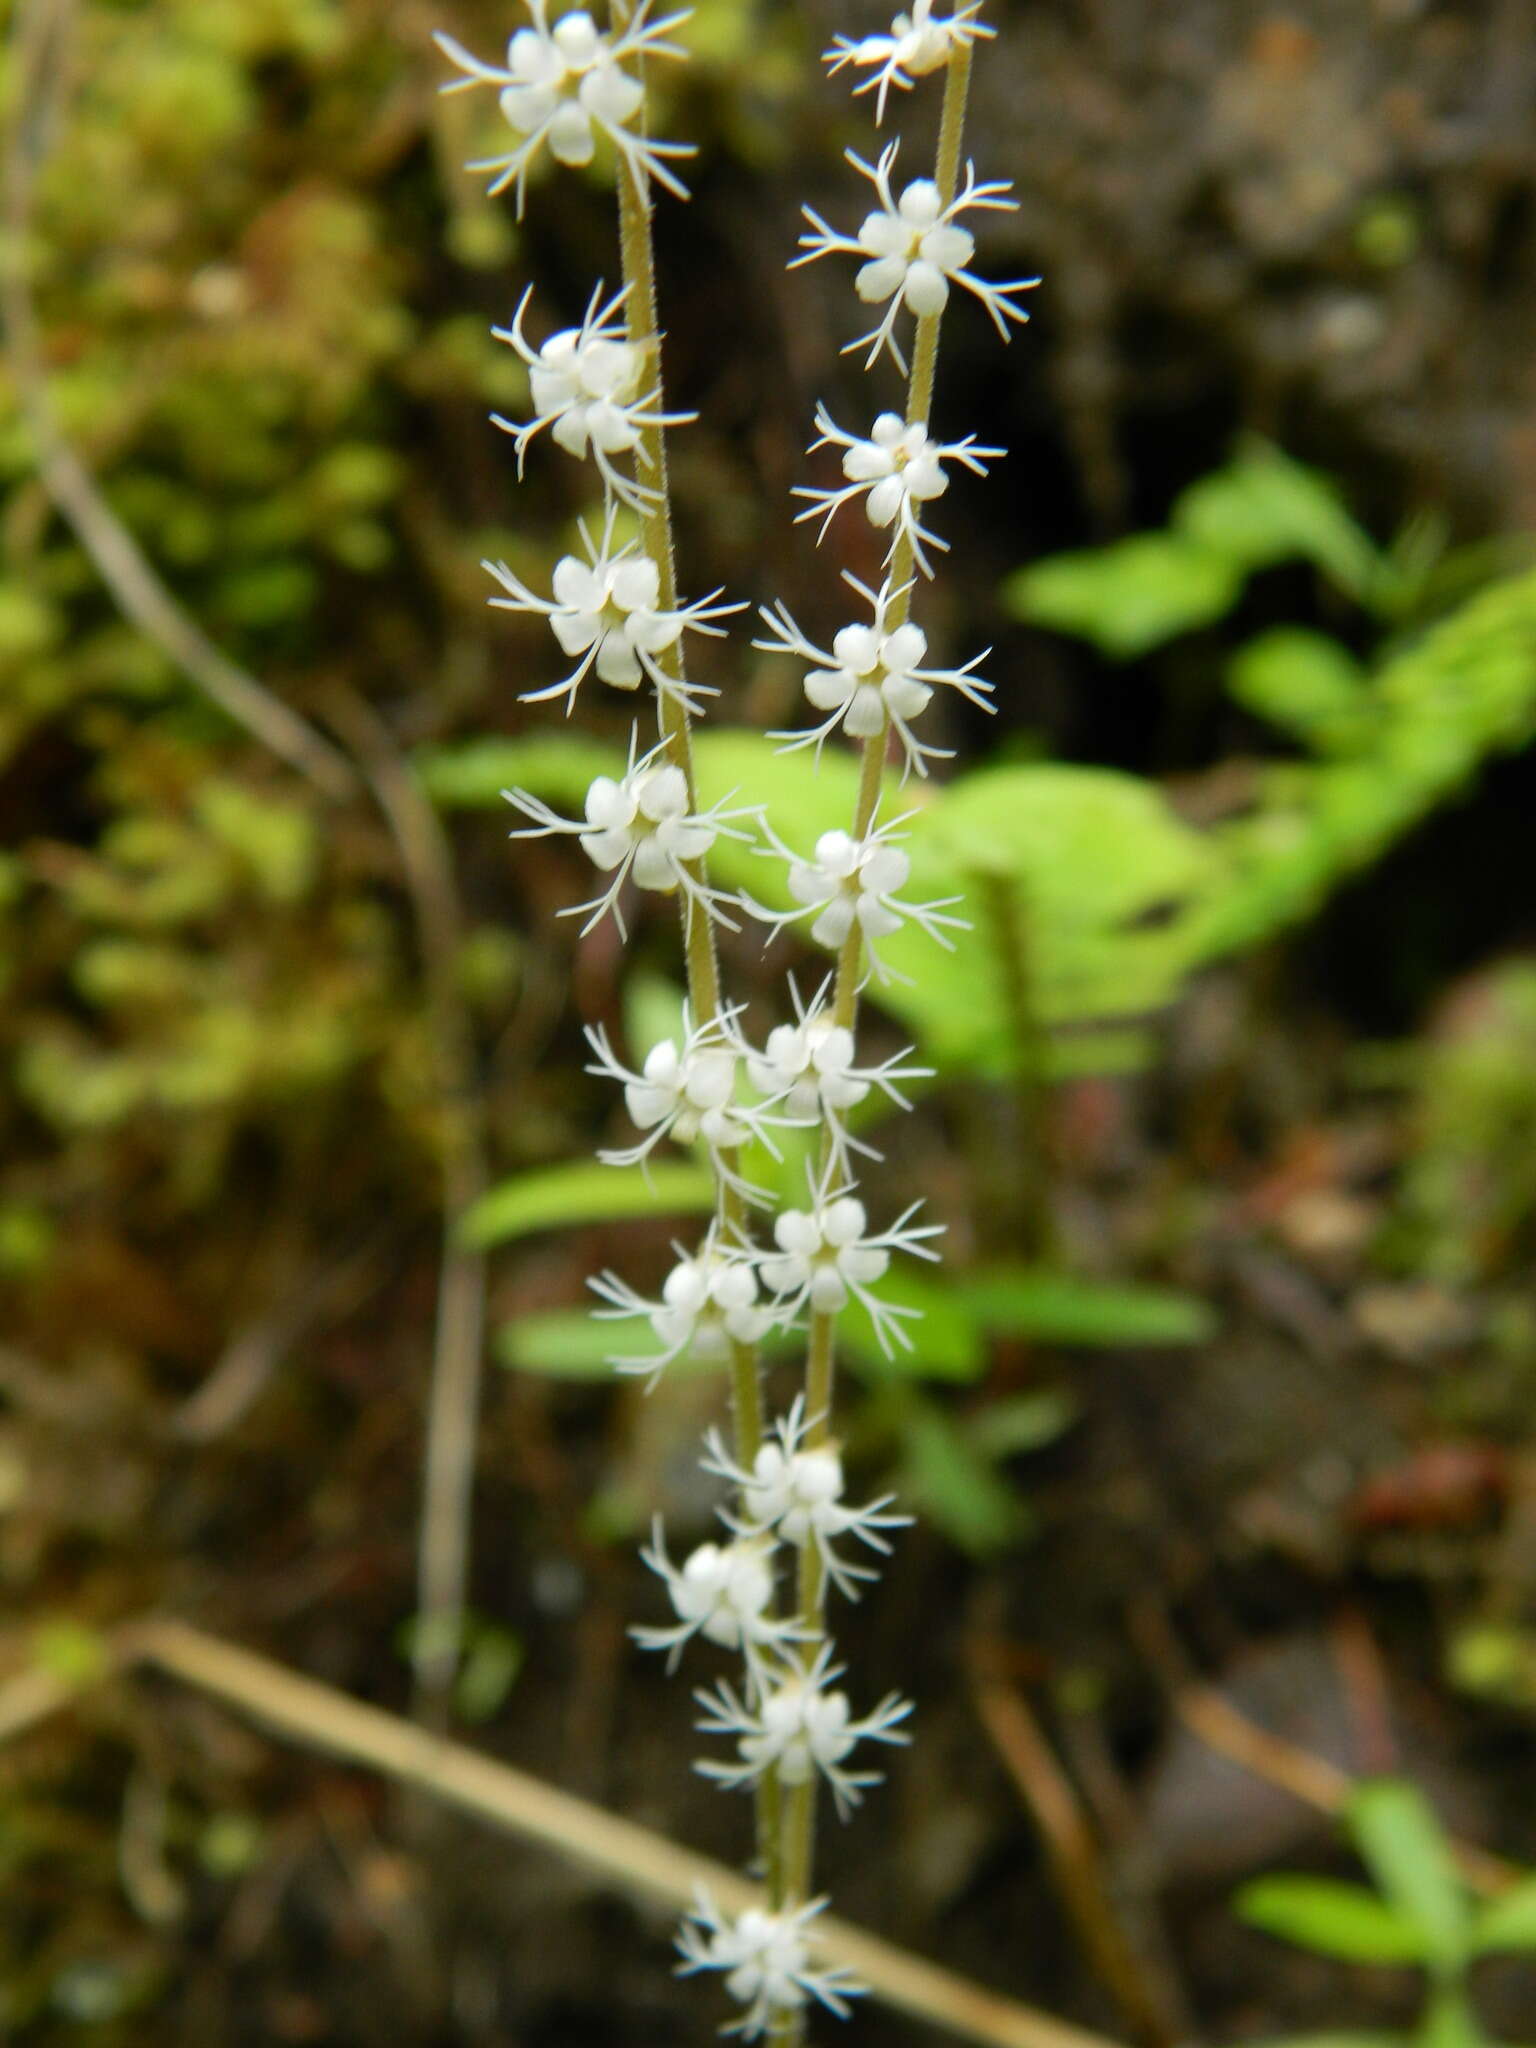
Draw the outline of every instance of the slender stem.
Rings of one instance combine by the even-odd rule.
[[[971,60],[970,47],[963,44],[954,50],[947,65],[934,177],[944,205],[951,203],[958,185]],[[814,1780],[790,1790],[783,1803],[783,1895],[788,1904],[801,1903],[810,1896],[814,1859],[816,1788]],[[835,1314],[812,1314],[809,1331],[805,1394],[809,1442],[824,1443],[831,1437],[835,1373]],[[904,414],[908,424],[929,423],[936,372],[941,315],[933,314],[917,321]],[[800,1591],[801,1661],[809,1668],[824,1638],[826,1574],[813,1545],[801,1552]],[[888,717],[879,732],[864,740],[853,830],[854,839],[864,839],[872,828],[879,803],[890,730]],[[833,1001],[834,1023],[851,1031],[855,1028],[864,973],[862,931],[856,920],[838,956]],[[906,532],[899,534],[887,572],[893,598],[886,612],[886,632],[896,631],[909,617],[916,562],[912,540]],[[780,2020],[769,2036],[770,2048],[799,2048],[805,2037],[805,2014],[799,2011]],[[822,1176],[831,1169],[830,1139],[823,1139]]]
[[[639,351],[659,397],[653,411],[661,412],[662,371],[650,191],[643,171],[621,152],[618,164],[619,225],[627,339]],[[675,610],[677,599],[675,547],[664,428],[653,423],[642,429],[637,457],[637,479],[648,491],[639,514],[644,549],[658,567],[658,610]],[[680,891],[680,910],[690,1005],[696,1025],[721,1020],[724,1009],[713,927],[701,895]],[[754,1346],[732,1340],[730,1348],[734,1450],[738,1464],[750,1471],[763,1442],[763,1403],[758,1353]],[[697,789],[681,640],[667,659],[667,673],[677,687],[657,692],[658,728],[669,759],[684,774],[690,810],[697,810]],[[756,1789],[755,1810],[758,1855],[771,1901],[779,1903],[782,1885],[780,1790],[766,1780]],[[748,1222],[743,1196],[722,1176],[716,1175],[716,1216],[723,1243],[746,1239]],[[614,29],[621,32],[631,14],[628,0],[613,0],[611,13]],[[705,865],[701,858],[688,870],[702,884]]]

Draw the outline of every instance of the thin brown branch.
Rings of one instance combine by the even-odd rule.
[[[486,1256],[461,1242],[459,1222],[487,1185],[484,1119],[474,1072],[472,1029],[458,982],[463,923],[450,845],[437,815],[385,725],[360,696],[337,691],[332,714],[359,761],[394,839],[412,904],[425,987],[442,1124],[442,1228],[439,1282],[428,1399],[423,1497],[418,1543],[416,1703],[419,1716],[440,1732],[447,1724],[451,1690],[459,1667],[465,1616],[484,1345]]]
[[[1089,1961],[1119,2007],[1134,2036],[1152,2048],[1172,2048],[1180,2033],[1116,1916],[1097,1843],[1074,1790],[1021,1691],[1000,1678],[978,1671],[972,1683],[978,1715],[1039,1831],[1060,1891]]]
[[[114,1639],[111,1669],[151,1668],[215,1698],[284,1739],[374,1771],[550,1850],[624,1890],[675,1910],[690,1904],[701,1884],[732,1914],[764,1904],[764,1893],[738,1873],[519,1771],[252,1653],[173,1620],[150,1619],[125,1627]],[[979,2048],[1120,2048],[1120,2044],[988,1990],[835,1918],[818,1921],[818,1948],[826,1960],[853,1968],[876,2000]],[[15,1679],[0,1690],[0,1733],[14,1736],[57,1712],[82,1690],[68,1685],[28,1686],[25,1704],[8,1705],[23,1680]]]

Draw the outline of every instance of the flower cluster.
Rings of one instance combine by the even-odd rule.
[[[849,233],[808,207],[794,267],[831,256],[854,258],[854,293],[876,322],[846,344],[868,374],[905,376],[906,390],[860,409],[869,431],[850,431],[819,403],[810,454],[830,451],[843,480],[801,486],[799,518],[821,526],[857,507],[886,544],[876,588],[845,572],[857,613],[820,645],[781,599],[760,608],[759,650],[798,661],[811,724],[771,735],[784,751],[850,742],[863,756],[853,816],[792,847],[754,803],[700,794],[690,731],[718,691],[687,676],[687,655],[737,608],[717,590],[687,602],[676,593],[664,436],[693,416],[668,408],[655,323],[650,187],[687,197],[674,168],[689,146],[653,138],[644,101],[650,61],[683,57],[672,36],[688,13],[654,13],[652,0],[611,0],[606,27],[582,9],[551,20],[545,0],[527,0],[530,17],[494,64],[440,34],[454,91],[491,86],[511,141],[472,165],[522,205],[536,163],[586,167],[607,151],[616,158],[623,275],[617,290],[597,284],[575,326],[540,321],[525,289],[507,325],[493,330],[527,372],[527,408],[493,423],[511,438],[518,471],[550,442],[588,469],[603,508],[544,582],[487,561],[496,609],[546,623],[556,652],[520,700],[572,708],[594,678],[636,706],[626,762],[591,778],[577,816],[553,807],[554,786],[503,792],[521,819],[513,838],[569,838],[599,877],[596,894],[570,907],[586,934],[609,916],[625,938],[630,906],[670,897],[679,906],[689,989],[676,1030],[630,1055],[605,1024],[589,1025],[590,1073],[611,1086],[622,1129],[598,1157],[612,1169],[647,1174],[663,1146],[689,1148],[708,1164],[716,1202],[701,1236],[680,1242],[653,1295],[608,1268],[591,1279],[598,1319],[624,1327],[610,1363],[652,1385],[682,1360],[722,1365],[732,1382],[735,1441],[709,1430],[699,1464],[726,1492],[714,1532],[675,1561],[659,1518],[641,1557],[663,1586],[671,1618],[632,1630],[673,1669],[689,1649],[724,1653],[738,1668],[695,1688],[699,1730],[717,1745],[696,1767],[719,1786],[754,1793],[766,1890],[761,1905],[730,1915],[701,1895],[679,1933],[680,1973],[716,1972],[737,2010],[728,2032],[799,2048],[812,2005],[841,2016],[858,1985],[818,1951],[812,1860],[816,1787],[846,1819],[880,1777],[869,1758],[907,1743],[911,1703],[891,1692],[861,1712],[828,1628],[832,1595],[853,1601],[875,1576],[905,1518],[888,1494],[852,1499],[833,1413],[833,1374],[842,1319],[857,1316],[887,1356],[912,1347],[919,1310],[887,1291],[893,1261],[938,1258],[917,1202],[884,1224],[858,1173],[881,1156],[862,1133],[873,1116],[911,1106],[905,1090],[929,1076],[906,1049],[875,1058],[859,1042],[859,999],[870,976],[892,977],[880,945],[908,929],[949,947],[958,898],[914,892],[907,817],[882,817],[882,771],[891,758],[920,778],[948,754],[931,732],[934,703],[992,710],[984,653],[947,667],[911,610],[946,543],[930,524],[958,469],[982,476],[1004,452],[968,432],[946,439],[930,418],[940,318],[957,290],[980,304],[1003,340],[1028,318],[1020,300],[1039,280],[994,281],[977,251],[982,224],[1014,206],[1007,183],[980,179],[961,149],[973,49],[992,34],[968,0],[944,15],[918,0],[881,34],[835,41],[826,62],[885,116],[890,98],[941,77],[945,96],[933,173],[897,181],[898,139],[871,160],[847,152],[875,202]],[[790,1014],[762,1029],[721,992],[717,937],[748,917],[772,936],[796,924],[836,962],[808,1000],[789,979]],[[765,1411],[759,1352],[805,1335],[805,1388],[777,1418]],[[715,879],[733,840],[778,866],[777,908]]]

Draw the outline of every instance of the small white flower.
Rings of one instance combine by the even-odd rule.
[[[708,1360],[725,1360],[733,1344],[756,1345],[773,1323],[772,1312],[761,1301],[753,1254],[746,1246],[725,1246],[713,1226],[692,1256],[673,1244],[679,1260],[668,1275],[657,1300],[646,1299],[612,1272],[603,1272],[587,1284],[608,1305],[593,1312],[600,1319],[646,1318],[662,1349],[655,1354],[615,1357],[609,1361],[619,1373],[648,1374],[653,1388],[668,1365],[686,1353]]]
[[[936,687],[947,686],[989,713],[992,685],[971,673],[992,652],[988,648],[959,670],[924,667],[928,647],[925,632],[909,621],[888,629],[888,612],[912,587],[910,583],[894,588],[888,579],[876,593],[845,570],[843,579],[871,604],[871,622],[846,625],[834,636],[831,652],[819,648],[803,634],[782,602],[759,611],[770,637],[752,642],[763,651],[788,653],[814,665],[804,673],[805,694],[814,707],[829,714],[822,724],[805,733],[778,732],[769,736],[786,742],[781,752],[814,745],[818,751],[840,723],[849,736],[863,741],[894,729],[904,749],[904,771],[926,776],[928,759],[951,758],[949,751],[918,741],[910,723],[928,707]]]
[[[623,883],[632,875],[639,888],[665,893],[681,888],[693,907],[733,929],[737,928],[724,907],[734,899],[707,886],[697,866],[721,833],[748,842],[751,836],[728,821],[754,813],[723,808],[728,798],[704,811],[692,811],[685,772],[666,758],[665,742],[637,761],[632,730],[629,764],[622,781],[599,775],[588,788],[583,820],[562,820],[544,801],[521,790],[503,790],[502,795],[535,823],[510,835],[517,838],[570,834],[578,837],[593,865],[614,879],[597,898],[568,908],[562,915],[590,914],[582,928],[584,936],[611,910],[622,935],[627,936],[618,902]]]
[[[691,1914],[683,1922],[676,1941],[680,1953],[679,1976],[710,1970],[723,1972],[727,1992],[744,2010],[740,2018],[722,2030],[748,2041],[760,2039],[779,2022],[801,2011],[812,1999],[841,2019],[849,2015],[848,2001],[864,1989],[845,1967],[813,1965],[806,1937],[807,1926],[825,1909],[825,1898],[776,1913],[754,1907],[731,1919],[721,1914],[702,1887]]]
[[[513,348],[528,367],[534,417],[522,425],[492,414],[493,423],[513,437],[520,477],[531,438],[547,426],[556,442],[580,460],[592,455],[608,493],[642,513],[659,492],[638,478],[626,477],[613,466],[614,455],[632,455],[638,464],[646,460],[645,431],[686,423],[696,415],[659,411],[659,385],[642,391],[646,352],[628,338],[620,313],[629,292],[625,286],[604,306],[601,283],[594,290],[579,328],[558,331],[535,350],[523,335],[523,321],[533,287],[526,287],[509,328],[492,330],[494,336]]]
[[[896,1497],[887,1494],[857,1509],[845,1504],[842,1461],[835,1443],[809,1444],[803,1397],[797,1396],[788,1416],[777,1420],[774,1440],[761,1445],[750,1469],[732,1459],[717,1430],[708,1433],[702,1469],[735,1485],[741,1495],[741,1518],[724,1518],[740,1534],[769,1533],[800,1549],[813,1544],[830,1581],[848,1599],[858,1599],[858,1582],[877,1578],[875,1569],[848,1564],[832,1546],[844,1536],[852,1536],[884,1556],[892,1552],[881,1531],[910,1525],[912,1517],[885,1512]]]
[[[650,0],[641,0],[621,34],[601,32],[585,10],[570,11],[549,27],[545,0],[527,0],[533,23],[511,36],[504,67],[483,62],[444,32],[434,34],[439,49],[464,75],[440,88],[451,94],[486,83],[499,89],[500,112],[523,140],[508,153],[474,161],[467,168],[494,173],[491,196],[514,184],[518,217],[522,215],[526,174],[542,146],[563,165],[584,166],[593,160],[597,132],[601,132],[624,157],[637,183],[648,174],[681,199],[689,195],[666,161],[693,154],[692,146],[657,142],[630,129],[645,100],[641,81],[624,63],[655,57],[683,58],[687,52],[664,38],[690,13],[686,9],[653,21],[649,16]]]
[[[975,236],[958,222],[963,212],[979,210],[1015,211],[1007,181],[977,182],[973,164],[967,163],[963,187],[946,205],[936,182],[926,178],[910,182],[896,198],[889,179],[900,146],[893,140],[872,167],[850,149],[847,159],[874,184],[880,205],[865,218],[856,239],[838,234],[808,206],[802,210],[814,233],[799,237],[804,254],[789,266],[795,268],[829,254],[844,253],[864,259],[855,279],[856,294],[868,305],[890,302],[876,327],[845,345],[844,354],[870,344],[865,368],[870,368],[884,349],[904,375],[908,367],[895,338],[895,322],[903,306],[920,319],[939,315],[947,305],[951,283],[960,285],[981,301],[1003,340],[1009,339],[1009,322],[1024,324],[1029,316],[1013,297],[1040,284],[1039,277],[999,284],[975,276],[968,267],[975,253]]]
[[[978,20],[981,0],[960,6],[947,18],[932,13],[932,0],[916,0],[911,13],[897,13],[888,32],[855,40],[838,35],[824,58],[832,75],[849,64],[874,74],[855,87],[856,94],[877,90],[876,126],[883,121],[887,93],[892,84],[901,90],[910,90],[916,78],[945,67],[956,49],[982,38],[991,38],[996,32]]]
[[[902,538],[907,540],[918,568],[929,577],[933,572],[922,543],[947,551],[948,544],[922,525],[919,508],[942,495],[949,486],[944,464],[956,460],[976,474],[985,476],[987,461],[1004,455],[1002,448],[980,445],[973,434],[949,445],[932,440],[923,421],[905,421],[894,411],[878,415],[867,438],[848,433],[834,424],[824,404],[818,404],[815,417],[819,438],[811,444],[811,452],[831,445],[843,448],[842,470],[848,484],[835,490],[796,486],[792,494],[810,500],[796,522],[822,516],[818,541],[824,537],[833,515],[845,503],[862,496],[870,523],[878,529],[894,528],[888,561]]]
[[[768,1128],[809,1120],[772,1114],[767,1106],[742,1104],[736,1100],[738,1072],[748,1050],[735,1027],[742,1006],[729,1006],[722,1015],[695,1027],[685,1006],[681,1041],[666,1039],[652,1046],[638,1072],[625,1068],[618,1060],[602,1027],[589,1028],[586,1034],[598,1061],[586,1070],[620,1082],[631,1118],[646,1135],[633,1147],[600,1151],[603,1163],[627,1166],[643,1161],[664,1136],[684,1145],[700,1140],[708,1147],[716,1170],[723,1180],[749,1197],[760,1194],[741,1178],[728,1157],[750,1138],[758,1138],[775,1158],[781,1156]]]
[[[693,1550],[680,1569],[672,1563],[664,1543],[660,1517],[655,1520],[651,1545],[641,1551],[642,1560],[664,1580],[679,1622],[670,1628],[634,1627],[629,1632],[643,1648],[668,1650],[668,1670],[675,1669],[683,1646],[697,1634],[756,1663],[763,1650],[795,1641],[801,1632],[795,1618],[780,1619],[770,1612],[774,1596],[773,1544],[763,1537],[740,1537],[727,1544],[704,1543]]]
[[[493,608],[544,615],[564,654],[579,660],[574,671],[560,682],[521,694],[520,702],[539,702],[562,697],[569,716],[580,684],[595,667],[599,679],[618,689],[633,691],[648,677],[660,695],[681,700],[691,711],[715,690],[675,677],[658,658],[673,648],[687,629],[721,638],[724,629],[709,622],[744,607],[738,604],[717,604],[719,589],[703,599],[670,608],[659,607],[660,575],[656,561],[633,542],[613,547],[614,520],[611,508],[600,540],[595,546],[584,522],[579,526],[588,560],[567,554],[554,566],[551,600],[535,594],[503,563],[481,563],[508,594],[488,600]]]
[[[858,1066],[854,1032],[836,1023],[831,1006],[832,982],[828,977],[806,1008],[792,976],[789,983],[796,1021],[772,1028],[762,1052],[747,1051],[748,1078],[769,1107],[782,1109],[788,1119],[822,1124],[831,1143],[835,1160],[842,1166],[851,1150],[873,1159],[881,1156],[873,1147],[851,1137],[844,1119],[878,1087],[900,1110],[912,1107],[896,1083],[931,1078],[932,1070],[904,1064],[912,1047],[875,1066]]]
[[[857,936],[867,953],[871,969],[879,978],[897,978],[879,959],[877,943],[911,921],[946,949],[953,949],[945,929],[968,929],[965,920],[948,914],[948,907],[962,899],[952,897],[919,904],[897,898],[910,878],[910,860],[896,841],[903,819],[896,819],[858,839],[838,828],[821,834],[809,861],[796,856],[769,828],[770,847],[758,849],[788,862],[787,887],[798,908],[775,913],[745,895],[741,903],[762,922],[775,927],[792,923],[814,910],[811,938],[837,952]]]
[[[839,1817],[845,1821],[866,1788],[882,1781],[880,1772],[847,1770],[846,1762],[860,1741],[873,1740],[899,1746],[911,1739],[899,1726],[912,1713],[912,1704],[892,1692],[866,1717],[854,1720],[846,1694],[830,1689],[845,1667],[832,1665],[832,1645],[824,1642],[808,1667],[791,1658],[764,1680],[754,1702],[743,1701],[724,1680],[712,1690],[697,1689],[694,1696],[705,1715],[695,1726],[702,1732],[737,1736],[738,1762],[730,1765],[704,1759],[694,1768],[729,1790],[751,1786],[771,1772],[784,1787],[804,1786],[819,1774],[830,1786]]]
[[[775,1313],[786,1324],[807,1309],[814,1315],[837,1315],[854,1299],[868,1312],[877,1340],[888,1358],[894,1347],[912,1349],[912,1340],[902,1324],[919,1317],[921,1312],[908,1306],[883,1302],[869,1289],[885,1275],[893,1252],[904,1252],[934,1262],[939,1255],[923,1241],[942,1232],[944,1225],[912,1225],[922,1202],[912,1203],[887,1231],[871,1233],[863,1203],[849,1193],[814,1189],[811,1208],[783,1210],[775,1220],[773,1235],[778,1251],[760,1256],[757,1267],[763,1285],[776,1296]]]

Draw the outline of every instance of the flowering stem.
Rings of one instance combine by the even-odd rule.
[[[945,206],[952,201],[958,185],[971,60],[970,46],[963,43],[954,49],[947,64],[934,178]],[[783,1809],[783,1898],[791,1906],[810,1896],[814,1851],[816,1787],[814,1778],[788,1792]],[[835,1314],[812,1314],[809,1331],[805,1391],[809,1443],[825,1443],[832,1435],[831,1413],[835,1378]],[[941,313],[917,321],[904,416],[908,423],[928,425],[936,371]],[[801,1657],[809,1667],[824,1639],[825,1571],[813,1544],[802,1551],[799,1584]],[[864,740],[852,836],[861,841],[871,831],[879,801],[891,726],[888,714],[879,732]],[[833,1008],[835,1025],[855,1029],[864,968],[862,930],[856,919],[838,955]],[[886,632],[894,631],[908,620],[915,561],[911,536],[899,534],[888,573],[894,596],[886,615]],[[787,2014],[770,2033],[771,2048],[799,2048],[805,2037],[805,2014],[801,2011]],[[822,1172],[831,1169],[830,1138],[823,1144]]]
[[[654,369],[657,391],[661,389],[660,341],[650,192],[643,172],[624,154],[617,166],[621,257],[627,337]],[[677,605],[675,550],[664,428],[652,423],[641,430],[637,472],[655,495],[647,497],[639,514],[644,548],[658,568],[658,609],[672,611]],[[723,1008],[713,926],[700,896],[680,891],[680,909],[690,1004],[696,1024],[720,1020]],[[763,1443],[763,1404],[757,1347],[734,1340],[729,1347],[735,1458],[741,1467],[750,1471]],[[669,760],[684,773],[690,810],[698,809],[690,717],[682,687],[657,692],[658,726]],[[781,1801],[778,1782],[764,1778],[755,1793],[756,1835],[765,1884],[775,1906],[782,1896]],[[746,1237],[746,1207],[741,1192],[717,1172],[715,1200],[723,1242]],[[621,33],[631,15],[628,0],[612,0],[611,15],[614,30]],[[680,686],[685,678],[680,641],[668,661],[668,672]],[[688,865],[702,885],[705,863],[702,859]]]

